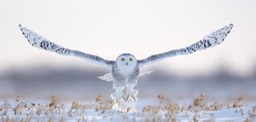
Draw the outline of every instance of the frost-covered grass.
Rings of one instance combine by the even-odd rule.
[[[63,122],[68,121],[204,121],[208,122],[217,121],[244,121],[248,122],[256,120],[256,104],[254,100],[246,99],[242,96],[235,99],[224,102],[219,102],[209,97],[204,92],[195,97],[190,99],[184,98],[171,98],[168,96],[161,94],[156,96],[141,98],[135,102],[130,101],[126,104],[122,102],[118,105],[122,107],[118,110],[113,110],[112,107],[114,104],[112,100],[99,95],[93,100],[74,100],[74,99],[58,95],[54,95],[49,97],[33,99],[29,99],[23,96],[11,97],[2,97],[0,103],[0,121],[12,122],[13,121],[59,121]]]
[[[110,94],[114,92],[112,88],[112,84],[108,82],[95,81],[91,82],[67,82],[70,84],[51,82],[41,82],[35,85],[30,82],[27,84],[22,83],[16,84],[12,82],[0,82],[0,122],[25,121],[40,121],[44,122],[47,121],[101,121],[143,121],[186,121],[205,121],[209,122],[216,121],[233,122],[248,121],[246,122],[256,121],[256,81],[243,81],[239,82],[231,81],[203,81],[198,80],[194,81],[151,81],[145,80],[138,83],[137,89],[139,90],[138,98],[137,102],[129,101],[126,103],[120,101],[118,110],[111,99]]]

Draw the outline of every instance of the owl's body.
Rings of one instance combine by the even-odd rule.
[[[138,99],[136,97],[138,90],[135,90],[134,88],[137,84],[137,80],[139,76],[139,68],[138,63],[136,59],[132,54],[124,53],[125,54],[121,54],[116,60],[116,62],[113,66],[111,74],[112,74],[113,80],[113,89],[117,90],[116,91],[115,93],[111,95],[114,100],[117,101],[121,99],[127,100],[130,98],[132,98],[134,100]]]
[[[137,84],[138,77],[144,74],[140,73],[140,71],[143,66],[156,62],[160,61],[167,58],[179,55],[186,55],[215,46],[223,42],[227,35],[231,31],[233,24],[229,25],[224,27],[213,32],[197,42],[191,45],[184,48],[177,49],[158,54],[152,55],[144,59],[139,60],[138,61],[134,55],[127,53],[122,54],[117,57],[115,61],[111,60],[107,60],[95,55],[90,54],[83,52],[75,50],[68,49],[51,42],[34,32],[20,25],[19,26],[23,34],[28,40],[29,43],[33,46],[48,51],[57,53],[61,55],[74,56],[82,58],[89,62],[103,66],[111,69],[112,72],[98,78],[105,80],[113,82],[113,88],[117,91],[110,96],[117,102],[122,99],[126,101],[127,99],[137,100],[138,90],[134,89]]]

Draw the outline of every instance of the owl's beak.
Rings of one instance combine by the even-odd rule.
[[[128,62],[126,62],[126,65],[128,65]]]

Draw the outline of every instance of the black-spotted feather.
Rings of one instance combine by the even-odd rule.
[[[22,33],[27,39],[30,44],[35,47],[42,49],[60,54],[60,55],[73,56],[79,57],[84,59],[92,63],[96,64],[110,68],[112,68],[112,66],[114,63],[114,61],[106,60],[98,56],[82,52],[77,50],[73,50],[66,48],[65,48],[54,43],[49,41],[43,37],[21,25],[19,25],[20,29],[21,29]]]
[[[144,66],[144,65],[159,61],[160,61],[167,58],[179,55],[187,55],[193,53],[197,51],[203,50],[218,45],[223,42],[226,37],[230,32],[233,27],[233,24],[231,24],[229,25],[217,30],[218,31],[213,32],[205,37],[199,41],[191,45],[184,48],[173,50],[166,52],[158,54],[152,55],[144,59],[140,60],[138,60],[140,67]]]

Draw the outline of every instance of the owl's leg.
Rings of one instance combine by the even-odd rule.
[[[134,83],[129,83],[127,89],[127,99],[131,98],[135,101],[137,101],[137,98],[138,90],[133,88],[138,84]]]
[[[125,100],[126,98],[126,96],[124,92],[124,86],[117,86],[113,87],[115,89],[115,93],[113,93],[112,92],[111,97],[115,102],[115,103],[119,102],[121,99]]]

